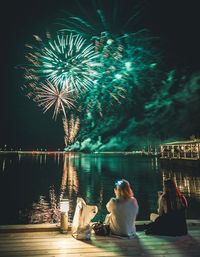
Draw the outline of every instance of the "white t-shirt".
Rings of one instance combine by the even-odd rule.
[[[135,223],[136,217],[138,213],[139,208],[138,205],[136,198],[132,197],[132,198],[125,200],[120,200],[116,198],[111,198],[109,202],[108,202],[106,206],[109,213],[106,218],[105,223],[110,225],[111,232],[114,234],[124,236],[130,236],[135,234],[136,232]]]

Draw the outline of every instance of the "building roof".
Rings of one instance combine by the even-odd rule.
[[[161,144],[162,146],[165,145],[180,145],[191,144],[195,144],[200,143],[200,139],[196,139],[194,140],[190,140],[178,141],[165,143]]]

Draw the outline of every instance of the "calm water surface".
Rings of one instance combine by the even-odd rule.
[[[199,219],[200,213],[200,171],[190,170],[185,171],[181,169],[172,170],[160,168],[159,160],[155,158],[136,156],[124,154],[91,154],[70,153],[66,154],[25,154],[9,156],[10,155],[0,155],[0,202],[1,206],[0,219],[0,224],[40,223],[43,222],[56,222],[58,213],[56,211],[59,206],[59,200],[63,195],[70,199],[70,207],[69,218],[72,219],[77,197],[83,197],[88,204],[96,204],[100,210],[94,220],[103,220],[107,212],[105,206],[110,197],[114,196],[113,188],[115,180],[123,178],[127,179],[131,184],[140,207],[138,220],[148,219],[150,212],[156,211],[157,207],[157,192],[162,189],[163,178],[171,176],[175,179],[178,185],[188,200],[189,204],[189,208],[187,214],[187,218],[194,219]],[[51,220],[48,220],[47,213],[51,209]]]

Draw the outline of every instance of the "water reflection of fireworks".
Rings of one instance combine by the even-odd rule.
[[[69,218],[71,221],[72,217],[74,203],[74,199],[76,198],[78,192],[79,186],[78,178],[77,176],[77,172],[74,165],[74,156],[71,152],[69,155],[65,155],[64,157],[63,164],[63,173],[61,183],[61,190],[60,199],[64,198],[68,198],[69,200]]]

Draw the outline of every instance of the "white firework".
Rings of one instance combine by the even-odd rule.
[[[37,46],[29,46],[28,44],[29,51],[26,55],[29,62],[25,70],[26,72],[26,78],[31,80],[36,78],[43,82],[43,79],[47,79],[52,83],[57,85],[59,88],[63,88],[68,84],[69,88],[79,93],[88,89],[92,87],[95,79],[99,77],[98,67],[102,65],[97,61],[99,54],[95,51],[95,47],[91,44],[87,44],[86,40],[80,35],[72,35],[58,34],[55,39],[49,38],[45,44],[37,35],[35,38],[39,45]]]
[[[75,107],[73,98],[71,96],[72,90],[70,90],[67,86],[60,89],[59,89],[57,85],[52,84],[50,81],[46,81],[46,84],[42,83],[40,83],[38,87],[34,84],[31,85],[32,91],[27,95],[32,98],[38,105],[39,106],[43,108],[44,113],[48,111],[50,108],[54,108],[53,114],[53,118],[56,119],[59,113],[62,112],[65,118],[66,116],[66,110]]]

